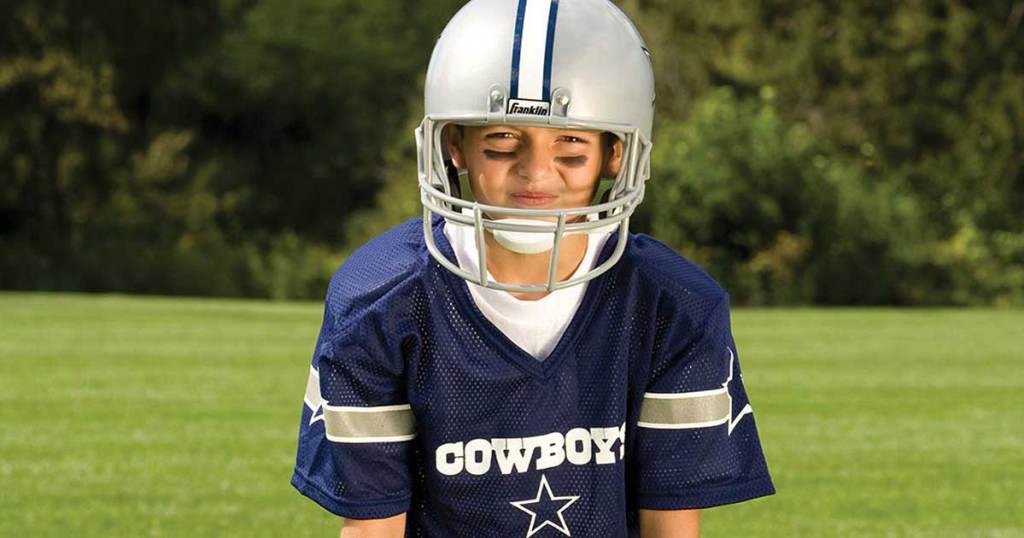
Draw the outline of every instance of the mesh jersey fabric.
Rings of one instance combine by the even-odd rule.
[[[422,221],[417,218],[383,234],[354,253],[336,273],[328,289],[323,322],[312,361],[311,382],[302,411],[293,486],[331,512],[352,519],[381,518],[408,511],[407,537],[520,536],[637,536],[637,509],[703,508],[747,500],[774,492],[743,383],[729,323],[727,294],[703,270],[650,237],[631,234],[621,261],[589,285],[578,311],[548,359],[540,362],[519,349],[477,311],[464,281],[435,262],[424,247]],[[394,440],[355,433],[330,440],[324,426],[353,410],[382,418],[406,408],[415,421],[415,438]],[[455,259],[438,218],[434,237],[445,256]],[[721,421],[688,420],[724,403]],[[706,400],[715,405],[679,408],[674,405]],[[611,237],[600,255],[606,260],[617,239]],[[667,418],[651,411],[667,408]]]

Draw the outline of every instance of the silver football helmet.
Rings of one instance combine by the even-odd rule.
[[[424,212],[425,243],[433,257],[443,266],[464,279],[489,288],[518,292],[550,291],[586,282],[606,272],[619,260],[626,245],[629,218],[643,198],[645,182],[649,176],[652,125],[655,93],[652,65],[644,42],[627,16],[608,0],[471,0],[451,19],[435,45],[425,80],[425,118],[416,132],[419,184]],[[501,124],[581,129],[613,133],[623,144],[622,166],[610,190],[594,205],[565,209],[526,209],[483,205],[461,197],[458,174],[448,162],[442,132],[446,124],[469,125]],[[493,233],[501,245],[527,244],[525,252],[551,252],[547,284],[530,285],[509,284],[490,279],[486,270],[485,232]],[[613,254],[604,262],[567,280],[557,280],[556,270],[562,238],[570,234],[613,233],[619,234]],[[443,255],[434,242],[432,216],[441,215],[449,225],[474,227],[480,269],[471,273]]]

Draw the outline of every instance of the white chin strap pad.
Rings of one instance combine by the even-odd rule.
[[[549,251],[553,248],[554,240],[554,233],[548,231],[528,232],[491,230],[495,240],[502,246],[510,251],[522,254],[537,254]],[[504,223],[530,225],[550,229],[550,223],[526,219],[507,218],[499,220]]]

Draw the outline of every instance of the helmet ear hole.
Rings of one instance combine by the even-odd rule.
[[[450,159],[445,159],[444,162],[450,195],[457,198],[462,198],[461,190],[461,186],[458,169]]]
[[[600,196],[599,204],[604,204],[609,202],[613,189],[614,188],[609,188]],[[603,211],[599,213],[599,218],[603,219],[609,217],[609,211]]]

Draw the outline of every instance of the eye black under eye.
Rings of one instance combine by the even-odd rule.
[[[510,151],[506,152],[493,150],[484,150],[483,152],[486,157],[493,159],[506,159],[511,158],[515,156],[515,152]]]
[[[573,157],[558,157],[559,162],[568,166],[581,166],[587,163],[587,156],[575,156]]]

